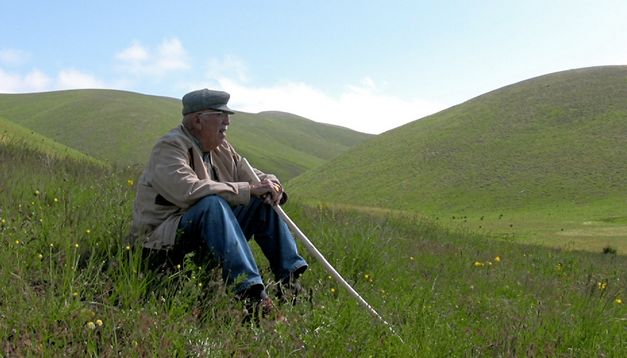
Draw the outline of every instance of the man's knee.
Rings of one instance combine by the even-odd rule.
[[[210,195],[202,198],[189,208],[180,220],[179,229],[187,231],[192,224],[197,229],[201,229],[195,225],[204,222],[215,222],[215,220],[221,220],[220,218],[228,217],[231,210],[227,201],[223,198],[217,195]]]
[[[208,195],[199,200],[193,207],[204,211],[210,211],[230,209],[230,207],[228,203],[225,199],[220,196],[216,195]]]

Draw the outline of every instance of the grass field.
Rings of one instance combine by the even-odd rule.
[[[0,353],[5,356],[402,356],[627,356],[626,330],[627,318],[627,258],[623,255],[562,251],[448,229],[430,219],[426,221],[411,215],[372,215],[322,206],[304,206],[294,201],[286,210],[360,294],[387,319],[404,342],[371,317],[307,255],[312,267],[302,279],[307,291],[298,305],[278,307],[288,322],[264,320],[258,325],[243,324],[242,308],[217,279],[219,272],[195,265],[191,259],[164,276],[143,269],[137,252],[123,243],[129,228],[136,173],[94,166],[80,160],[52,158],[38,150],[0,143],[0,263]]]
[[[624,220],[625,216],[614,216],[608,217],[608,213],[616,213],[620,215],[625,215],[625,208],[612,208],[599,203],[586,208],[577,208],[570,210],[507,212],[503,215],[495,213],[468,216],[464,219],[449,219],[449,226],[459,227],[469,231],[510,239],[514,242],[541,245],[569,250],[583,250],[593,252],[602,252],[607,249],[615,250],[622,255],[627,254],[627,224]]]
[[[296,196],[297,200],[310,206],[325,205],[342,210],[352,211],[379,217],[384,217],[388,215],[396,215],[402,217],[418,217],[424,221],[431,221],[444,228],[461,232],[509,241],[514,243],[539,245],[573,251],[602,252],[606,250],[615,250],[618,254],[625,255],[627,251],[627,216],[613,216],[607,217],[607,213],[625,213],[625,208],[621,206],[613,206],[607,203],[597,203],[591,206],[559,211],[554,210],[548,211],[520,211],[516,212],[506,211],[493,212],[483,211],[467,215],[453,214],[446,215],[430,214],[420,214],[416,212],[373,207],[341,204],[324,204]]]

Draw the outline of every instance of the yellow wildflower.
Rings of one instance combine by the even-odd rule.
[[[179,263],[178,265],[177,263],[176,268],[180,270],[181,269],[181,265]]]
[[[131,249],[130,245],[127,245],[126,248],[126,250],[130,250]]]
[[[202,288],[201,287],[203,286],[202,283],[198,283],[198,287]]]
[[[38,254],[38,256],[37,256],[40,260],[43,259],[43,255],[42,254]]]
[[[90,321],[88,323],[87,321],[86,327],[91,330],[94,330],[96,328],[96,324],[95,326],[94,322]]]
[[[414,257],[412,256],[410,256],[410,260],[413,261],[414,259]]]
[[[614,302],[617,304],[621,304],[623,303],[622,299],[618,298],[616,298]]]
[[[500,262],[501,260],[500,256],[496,256],[494,260],[497,262]]]
[[[364,277],[366,280],[369,279],[369,275],[367,274],[368,273],[364,274]]]
[[[336,289],[334,288],[332,288],[330,289],[331,293],[335,293],[336,291]]]
[[[54,200],[55,204],[56,203],[58,202],[58,198],[55,197]]]
[[[18,245],[20,244],[20,241],[19,240],[15,240],[15,244]]]
[[[75,248],[78,248],[80,246],[78,245],[80,244],[76,243],[74,244]]]
[[[90,229],[86,229],[86,231],[85,231],[88,236],[91,232],[91,230]]]
[[[134,181],[132,179],[128,179],[127,182],[128,186],[132,186],[134,185]]]
[[[481,267],[485,265],[481,262],[477,261],[474,262],[474,263],[475,268],[476,267]]]
[[[605,282],[598,282],[598,289],[601,290],[605,290],[607,287],[607,283]]]
[[[40,194],[39,190],[35,190],[34,193],[35,196],[39,196]]]
[[[95,321],[97,322],[95,322],[97,326],[101,327],[103,325],[103,321],[99,319],[97,320]]]

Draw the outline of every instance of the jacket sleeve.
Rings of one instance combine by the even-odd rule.
[[[247,204],[250,199],[250,185],[246,182],[219,182],[208,179],[199,179],[196,173],[189,163],[188,152],[184,145],[175,141],[162,141],[155,146],[150,163],[150,170],[153,174],[151,184],[157,192],[168,201],[185,210],[204,196],[215,194],[222,196],[231,205]]]

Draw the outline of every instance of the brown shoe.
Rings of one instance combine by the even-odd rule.
[[[260,290],[252,290],[252,295],[250,289],[247,293],[249,294],[244,297],[245,315],[244,322],[248,322],[252,320],[258,322],[260,318],[267,318],[274,314],[276,309],[274,304],[272,300],[268,295],[264,288]]]
[[[261,300],[258,304],[258,309],[261,313],[262,317],[268,317],[274,313],[276,309],[273,302],[271,298],[267,296],[267,293]]]
[[[280,303],[289,303],[293,305],[297,303],[298,296],[302,295],[304,293],[304,289],[300,283],[299,278],[302,274],[307,268],[307,266],[302,266],[282,279],[278,281],[276,292],[276,296]]]
[[[265,319],[269,319],[275,323],[287,323],[288,321],[286,317],[277,309],[273,302],[269,297],[265,297],[260,301],[259,306],[259,311],[261,311],[261,317]]]

